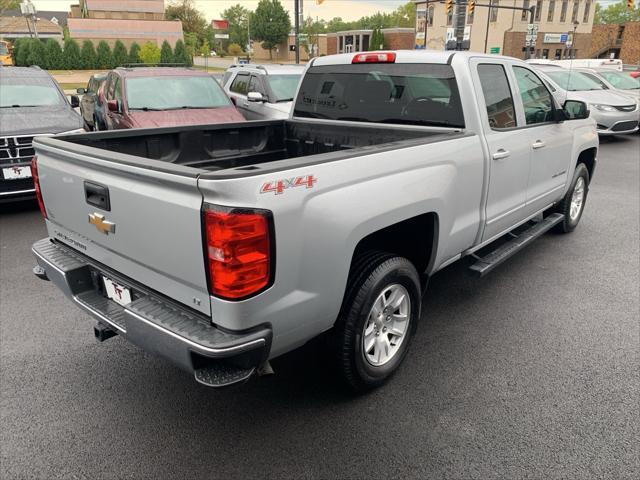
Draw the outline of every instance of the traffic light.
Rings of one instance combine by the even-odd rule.
[[[475,7],[475,3],[477,3],[473,0],[469,0],[467,3],[468,13],[469,15],[473,15],[474,13]]]
[[[451,12],[452,12],[453,8],[454,1],[452,0],[446,0],[445,3],[445,11],[448,16]]]
[[[631,10],[634,10],[635,5],[635,0],[627,0],[627,8]]]

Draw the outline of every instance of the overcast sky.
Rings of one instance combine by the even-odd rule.
[[[341,17],[345,20],[355,20],[364,16],[373,14],[377,12],[388,12],[407,2],[404,0],[327,0],[321,5],[316,5],[315,0],[304,0],[303,5],[305,17],[310,16],[328,20],[335,17]],[[254,11],[259,0],[196,0],[196,4],[208,20],[220,18],[221,12],[230,6],[239,3]],[[69,5],[79,2],[71,0],[32,0],[38,10],[56,10],[69,11]],[[281,0],[285,8],[292,14],[294,7],[294,0]],[[597,0],[603,4],[613,3],[620,0]],[[165,0],[166,5],[170,0]]]

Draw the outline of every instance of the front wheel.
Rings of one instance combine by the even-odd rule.
[[[588,192],[589,180],[589,171],[583,163],[579,163],[574,171],[574,175],[570,187],[562,200],[555,209],[555,211],[564,215],[563,221],[556,226],[555,230],[560,233],[568,233],[574,230],[577,226],[581,218],[586,202]]]
[[[356,259],[349,280],[339,319],[334,330],[334,338],[339,369],[346,383],[355,391],[363,391],[382,385],[395,373],[406,355],[420,316],[420,305],[421,301],[419,276],[413,264],[405,258],[381,253],[370,252]]]

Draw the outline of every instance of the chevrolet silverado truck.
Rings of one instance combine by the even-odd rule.
[[[36,139],[32,169],[38,198],[49,236],[32,245],[36,260],[35,274],[56,284],[75,304],[96,319],[95,336],[102,341],[116,334],[168,359],[193,374],[198,382],[216,387],[238,383],[270,370],[270,361],[322,334],[340,377],[357,392],[381,385],[396,371],[406,355],[421,315],[421,298],[433,273],[466,256],[471,273],[481,277],[549,229],[570,233],[580,221],[595,168],[599,137],[585,103],[573,100],[560,107],[532,67],[517,59],[464,52],[398,51],[335,55],[313,59],[306,67],[289,119],[93,133]]]

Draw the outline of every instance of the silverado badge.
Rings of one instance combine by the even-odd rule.
[[[98,231],[106,235],[109,233],[115,233],[115,223],[105,220],[105,216],[97,213],[89,214],[89,223],[94,225]]]

